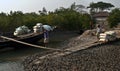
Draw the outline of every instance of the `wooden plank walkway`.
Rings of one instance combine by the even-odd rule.
[[[23,44],[31,46],[38,48],[48,49],[52,50],[56,50],[54,52],[43,56],[39,57],[40,60],[38,61],[34,61],[35,64],[38,64],[42,61],[39,61],[47,57],[51,57],[51,58],[63,56],[68,55],[75,52],[85,49],[89,48],[93,46],[95,46],[99,44],[103,44],[98,42],[95,40],[96,39],[86,42],[88,43],[81,44],[83,45],[80,44],[74,47],[67,48],[63,50],[59,49],[57,49],[45,47],[40,46],[28,43],[20,41],[10,38],[3,36],[1,36],[1,38],[8,39],[9,40]],[[119,38],[118,37],[118,39],[119,39]]]
[[[65,49],[63,52],[54,52],[50,54],[45,55],[38,58],[41,60],[47,57],[53,57],[51,58],[56,57],[58,57],[71,54],[72,53],[85,49],[86,49],[92,46],[100,44],[101,43],[95,43],[98,41],[91,41],[93,42],[86,43],[82,45],[78,45],[78,46]],[[32,63],[39,64],[40,62],[40,61],[36,61]]]
[[[47,57],[51,57],[51,58],[63,56],[68,55],[81,50],[89,48],[93,46],[96,46],[100,44],[103,44],[105,42],[97,42],[95,39],[94,41],[86,43],[82,45],[81,44],[74,47],[68,48],[66,49],[62,52],[54,52],[50,54],[49,54],[39,57],[40,60],[38,61],[33,62],[34,64],[38,64],[42,61],[39,61]],[[120,36],[119,35],[118,40],[120,40]]]

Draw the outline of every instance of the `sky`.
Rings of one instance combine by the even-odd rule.
[[[25,13],[28,12],[38,12],[40,9],[41,11],[44,6],[47,10],[48,11],[54,11],[56,8],[63,7],[67,8],[70,7],[71,4],[75,2],[77,4],[81,4],[85,6],[90,6],[88,5],[92,2],[97,3],[95,2],[101,1],[113,4],[114,6],[120,8],[120,4],[119,6],[120,0],[0,0],[0,12],[3,12],[8,13],[12,10],[13,11],[21,11]]]

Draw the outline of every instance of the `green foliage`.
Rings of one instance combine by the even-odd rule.
[[[108,18],[109,23],[110,27],[115,27],[119,22],[120,24],[120,16],[119,18],[120,14],[120,9],[116,8],[117,9],[112,10],[112,12],[111,12],[109,17]]]
[[[82,6],[77,5],[76,7],[75,3],[71,5],[70,8],[66,8],[60,7],[62,8],[57,9],[53,12],[49,12],[49,14],[45,8],[44,7],[42,11],[39,11],[39,14],[34,13],[36,12],[28,13],[24,13],[20,11],[14,11],[16,12],[11,11],[10,14],[2,13],[0,13],[0,31],[4,32],[5,31],[14,31],[16,27],[24,25],[28,26],[31,30],[32,28],[35,24],[39,22],[44,24],[48,24],[53,26],[57,26],[61,28],[61,29],[68,30],[74,30],[85,29],[89,29],[90,27],[90,19],[91,19],[89,14],[83,13],[78,12],[75,10],[77,6],[77,9],[80,9],[78,8]]]

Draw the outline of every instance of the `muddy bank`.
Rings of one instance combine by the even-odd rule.
[[[118,71],[120,70],[119,65],[120,67],[119,59],[120,61],[120,41],[117,42],[115,42],[111,44],[101,45],[97,46],[93,48],[88,49],[76,52],[66,56],[64,56],[52,58],[50,56],[45,58],[42,60],[39,59],[40,57],[53,52],[55,51],[49,50],[51,51],[47,51],[41,52],[35,55],[33,55],[29,57],[25,58],[24,62],[23,60],[23,66],[24,64],[25,71],[105,71],[103,70],[108,71]],[[77,46],[91,41],[96,40],[96,37],[92,35],[91,34],[89,31],[87,33],[86,31],[83,35],[74,37],[68,40],[64,41],[60,47],[56,47],[59,48],[64,49]],[[35,63],[36,61],[40,61],[40,63],[36,64]]]

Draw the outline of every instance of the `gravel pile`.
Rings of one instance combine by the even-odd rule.
[[[90,48],[85,50],[79,51],[75,53],[65,56],[60,57],[52,58],[49,56],[42,60],[39,59],[39,57],[40,57],[47,54],[54,52],[55,51],[49,50],[51,51],[47,51],[41,52],[35,55],[30,56],[24,59],[23,63],[25,70],[26,71],[118,71],[120,70],[119,65],[120,67],[120,61],[119,63],[120,57],[120,41],[117,42],[115,42],[111,44],[100,45],[93,48]],[[60,44],[63,44],[59,47],[58,48],[64,49],[72,47],[79,45],[81,45],[88,42],[96,40],[96,37],[92,35],[91,31],[86,31],[86,32],[81,35],[82,36],[75,37]],[[39,61],[41,62],[37,64],[34,63],[38,61]]]
[[[66,56],[58,57],[55,58],[47,57],[43,60],[41,60],[41,63],[37,64],[32,63],[30,64],[28,63],[27,65],[29,66],[25,66],[25,71],[119,71],[120,69],[119,65],[120,67],[120,40],[119,42],[115,42],[111,44],[109,44],[97,46],[93,48],[91,48],[77,52]],[[33,58],[33,59],[37,59],[35,58],[37,57]]]

